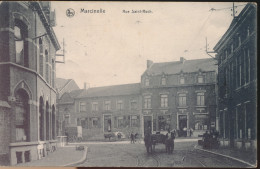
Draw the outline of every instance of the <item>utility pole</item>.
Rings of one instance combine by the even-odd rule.
[[[230,15],[234,17],[233,18],[237,17],[234,15],[238,12],[236,10],[235,12],[235,7],[238,7],[234,5],[234,1],[233,4],[233,6],[231,10],[232,12],[233,10],[233,14]]]

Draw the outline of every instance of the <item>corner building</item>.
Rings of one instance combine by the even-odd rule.
[[[55,13],[50,10],[50,2],[27,2],[2,2],[0,5],[0,76],[0,121],[1,125],[0,132],[0,162],[4,165],[13,165],[39,159],[46,156],[56,149],[56,105],[55,74],[55,53],[60,47],[52,27],[55,26]]]
[[[217,69],[216,60],[212,59],[206,59],[186,60],[181,56],[180,61],[160,63],[154,63],[148,60],[147,63],[147,68],[141,77],[141,90],[143,123],[144,133],[149,132],[161,131],[162,132],[175,129],[179,137],[190,135],[189,130],[192,129],[194,137],[206,131],[216,127],[215,121],[216,105],[216,77]]]
[[[257,138],[257,125],[256,121],[257,117],[257,104],[256,102],[257,98],[256,94],[257,84],[257,28],[257,22],[256,5],[253,3],[248,3],[240,13],[238,16],[235,16],[230,26],[214,48],[217,53],[216,57],[218,60],[218,84],[219,97],[218,101],[219,109],[217,115],[219,119],[220,135],[222,138],[221,145],[241,149],[251,150],[250,149],[256,150]]]

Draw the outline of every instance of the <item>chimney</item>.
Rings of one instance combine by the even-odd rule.
[[[147,69],[150,68],[153,63],[153,61],[149,60],[147,60]]]
[[[186,59],[184,57],[180,57],[180,62],[184,64],[184,63]]]
[[[86,82],[84,82],[84,90],[86,90],[87,89]]]

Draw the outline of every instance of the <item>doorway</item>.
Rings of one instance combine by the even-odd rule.
[[[104,132],[111,132],[111,115],[104,115]]]
[[[143,116],[144,124],[144,135],[146,135],[148,133],[152,133],[152,116]]]
[[[180,115],[178,116],[179,124],[179,133],[178,133],[180,137],[186,137],[187,135],[187,115]]]

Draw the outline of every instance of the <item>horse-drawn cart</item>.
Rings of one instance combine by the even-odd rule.
[[[165,144],[166,152],[171,153],[172,153],[174,146],[174,137],[175,139],[174,133],[170,133],[172,134],[170,136],[163,134],[157,133],[155,134],[149,134],[145,135],[145,136],[144,140],[147,152],[147,153],[151,153],[155,151],[155,145],[160,144]]]

